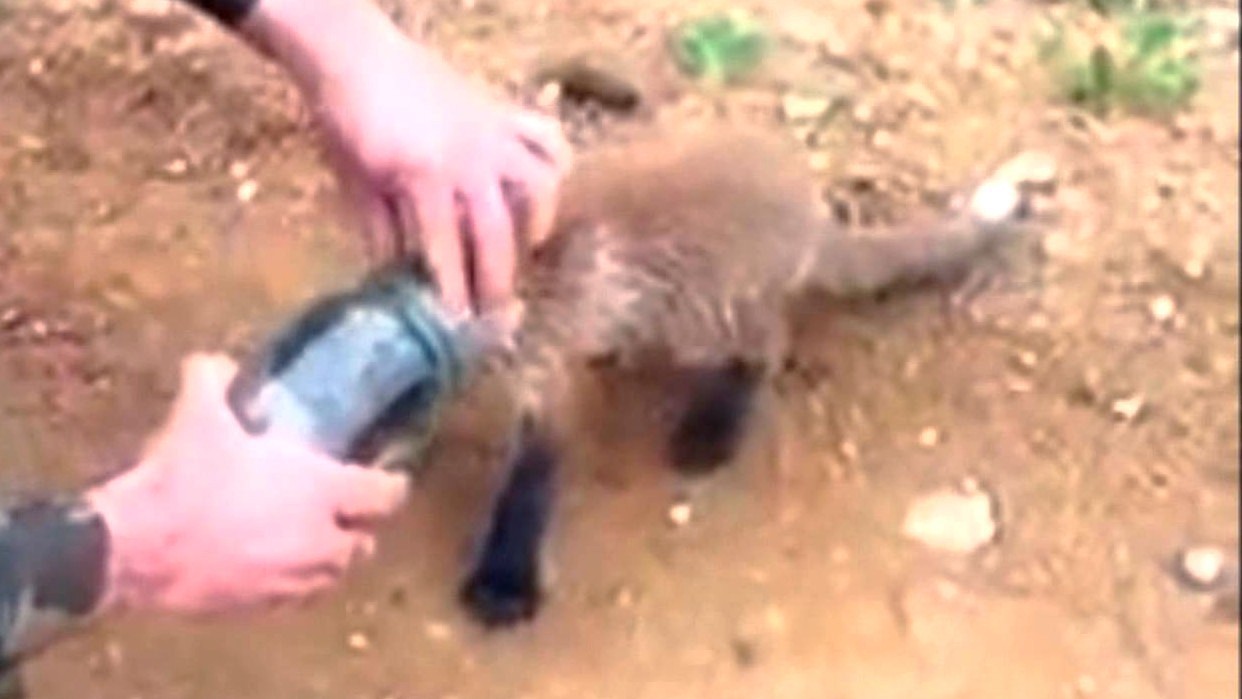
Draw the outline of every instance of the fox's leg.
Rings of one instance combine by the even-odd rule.
[[[521,416],[507,460],[504,477],[491,511],[478,556],[470,573],[460,589],[460,599],[476,620],[488,627],[508,626],[535,617],[543,601],[543,579],[540,567],[547,528],[554,510],[556,478],[562,452],[546,422],[530,414]]]
[[[731,460],[736,454],[743,441],[755,407],[758,389],[764,374],[763,368],[738,357],[720,365],[692,369],[688,397],[668,441],[668,455],[672,466],[685,475],[704,475],[713,471]]]

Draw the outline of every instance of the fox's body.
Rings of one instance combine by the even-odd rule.
[[[779,138],[735,130],[686,139],[666,137],[636,142],[582,159],[565,184],[552,239],[531,257],[519,280],[526,310],[512,350],[500,358],[522,410],[522,427],[516,430],[509,481],[500,497],[478,564],[462,592],[468,605],[486,623],[510,623],[533,614],[539,602],[538,546],[550,507],[562,414],[571,407],[574,375],[595,360],[656,361],[697,376],[670,441],[669,459],[682,470],[705,471],[730,459],[743,431],[756,387],[785,359],[788,301],[810,291],[826,292],[827,299],[857,297],[957,270],[1004,233],[1019,215],[1021,197],[1014,182],[984,193],[1000,202],[974,197],[964,210],[912,222],[895,229],[854,235],[836,224],[816,195],[813,178],[794,146]]]

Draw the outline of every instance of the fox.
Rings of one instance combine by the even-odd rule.
[[[681,133],[655,131],[581,155],[563,183],[550,235],[537,247],[523,246],[516,291],[524,310],[509,343],[487,359],[488,370],[499,373],[515,407],[498,487],[457,597],[471,617],[489,629],[509,627],[535,618],[546,602],[545,550],[578,382],[602,366],[647,367],[691,377],[672,398],[678,414],[663,442],[667,465],[689,478],[702,478],[734,460],[755,416],[757,392],[784,368],[790,351],[790,302],[809,296],[846,302],[953,277],[994,246],[1011,240],[1031,222],[1030,184],[996,170],[968,191],[962,204],[861,233],[839,222],[816,191],[816,179],[804,153],[792,139],[757,128],[734,127]]]

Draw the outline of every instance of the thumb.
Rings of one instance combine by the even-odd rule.
[[[194,423],[218,420],[221,414],[227,413],[226,396],[228,386],[237,374],[238,367],[230,358],[222,354],[195,353],[182,360],[179,392],[171,412],[173,423],[187,422]]]
[[[393,515],[405,502],[409,488],[409,477],[404,474],[349,464],[340,464],[333,469],[332,497],[336,515],[347,527],[367,524]]]

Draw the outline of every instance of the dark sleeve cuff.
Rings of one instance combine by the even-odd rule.
[[[182,0],[197,9],[211,16],[226,27],[235,28],[259,4],[259,0]]]
[[[0,659],[10,662],[91,615],[100,603],[105,588],[109,553],[109,537],[105,523],[99,515],[78,501],[37,501],[0,513]]]

